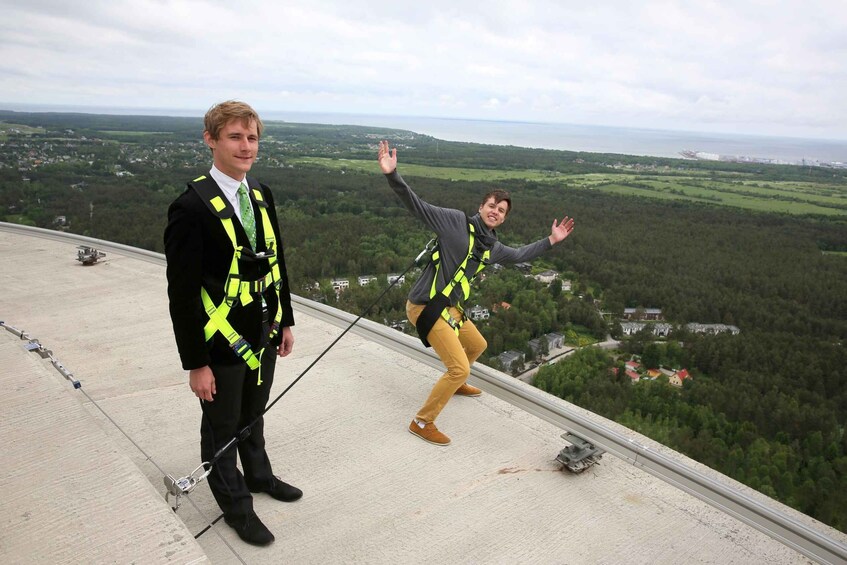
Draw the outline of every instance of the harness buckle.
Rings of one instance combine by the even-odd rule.
[[[229,345],[239,357],[243,357],[244,352],[250,350],[250,344],[242,337]]]
[[[241,288],[242,276],[236,273],[231,273],[228,277],[225,286],[225,293],[224,300],[229,307],[232,307],[239,299],[241,292]]]
[[[271,337],[275,337],[278,332],[279,332],[280,324],[275,320],[270,324],[269,329],[269,334]]]
[[[462,321],[458,321],[454,318],[448,314],[447,314],[445,318],[445,320],[452,329],[458,331],[461,327],[463,322]]]
[[[267,260],[277,255],[273,249],[269,249],[265,251],[256,252],[248,248],[242,247],[240,250],[240,258],[249,261],[258,261]]]

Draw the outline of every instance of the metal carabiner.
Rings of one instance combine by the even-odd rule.
[[[164,497],[168,502],[170,496],[174,496],[174,504],[171,506],[174,512],[180,507],[180,496],[188,494],[211,473],[211,464],[200,476],[194,476],[209,463],[204,461],[193,471],[188,475],[178,479],[169,474],[164,477],[163,480],[167,490]]]
[[[422,259],[429,253],[431,253],[435,250],[437,243],[437,238],[432,238],[416,258],[414,262],[417,266],[421,266],[423,263]]]

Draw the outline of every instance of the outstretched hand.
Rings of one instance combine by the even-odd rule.
[[[390,149],[387,141],[379,141],[378,161],[381,169],[384,174],[390,174],[397,168],[397,152],[396,148]]]
[[[552,246],[562,241],[571,234],[574,228],[574,219],[565,216],[557,225],[557,220],[554,218],[549,239]]]

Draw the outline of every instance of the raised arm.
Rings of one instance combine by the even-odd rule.
[[[398,196],[405,207],[417,218],[439,235],[458,226],[466,230],[467,222],[465,213],[455,209],[443,208],[429,204],[420,198],[403,179],[397,170],[397,162],[396,149],[390,149],[387,141],[381,141],[379,145],[378,160],[381,170],[385,175],[391,188]]]

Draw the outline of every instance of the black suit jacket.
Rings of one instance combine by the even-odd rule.
[[[198,193],[190,185],[171,205],[168,212],[168,223],[164,235],[167,271],[169,307],[177,345],[183,368],[189,370],[212,364],[234,364],[242,361],[219,332],[208,342],[204,340],[204,327],[208,318],[202,305],[200,289],[205,288],[216,306],[222,302],[224,284],[228,275],[233,255],[233,247],[220,219],[212,213]],[[282,240],[272,194],[267,187],[248,177],[248,184],[252,187],[260,186],[268,205],[267,210],[277,243],[277,254],[281,275],[280,304],[273,289],[266,290],[264,296],[272,321],[278,308],[282,308],[281,328],[294,325],[287,272],[284,260]],[[232,309],[227,319],[238,332],[248,341],[255,352],[260,348],[263,334],[261,299],[256,294],[253,301],[245,307],[239,301]],[[240,259],[239,270],[245,280],[257,280],[269,271],[268,261],[254,261]],[[257,251],[265,251],[264,230],[258,204],[253,201],[257,235]],[[249,247],[247,235],[237,217],[232,216],[238,244]],[[281,342],[281,332],[267,346],[276,348]],[[214,184],[222,199],[226,199],[219,187]]]

